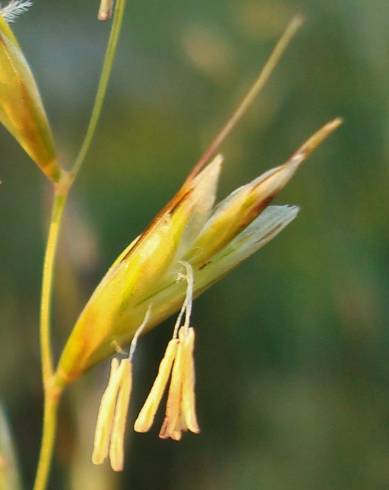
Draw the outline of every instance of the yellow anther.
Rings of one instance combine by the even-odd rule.
[[[134,429],[137,432],[146,432],[151,428],[157,410],[168,382],[177,350],[178,344],[178,339],[172,339],[168,345],[163,358],[160,364],[158,373],[150,392],[135,422]]]
[[[111,439],[109,453],[111,466],[114,471],[122,471],[124,463],[124,442],[126,425],[128,410],[132,387],[132,363],[127,359],[123,359],[120,364],[121,376],[120,390],[119,390],[112,427]]]
[[[111,369],[107,387],[103,394],[98,414],[96,426],[93,452],[92,457],[92,462],[95,464],[102,464],[106,458],[108,454],[113,418],[114,418],[115,405],[119,380],[118,372],[119,364],[118,359],[114,358],[111,363]]]
[[[98,12],[98,20],[102,21],[106,21],[110,19],[112,16],[114,0],[101,0],[100,6]]]

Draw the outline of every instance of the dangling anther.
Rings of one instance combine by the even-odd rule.
[[[111,466],[114,471],[122,471],[124,464],[124,442],[126,423],[132,388],[132,373],[133,365],[132,361],[139,336],[147,324],[150,315],[151,307],[149,307],[142,323],[138,328],[131,343],[130,351],[128,356],[120,361],[116,358],[112,359],[110,376],[107,387],[102,398],[97,419],[92,460],[93,464],[102,464],[109,454]],[[122,353],[119,343],[117,345]]]
[[[187,289],[185,299],[177,319],[174,329],[173,336],[168,345],[159,367],[157,377],[142,409],[135,423],[134,429],[138,432],[146,432],[150,429],[170,376],[171,378],[164,421],[160,433],[161,438],[171,438],[177,441],[181,439],[182,431],[199,432],[195,407],[195,377],[193,353],[194,345],[194,330],[190,325],[193,297],[194,278],[191,265],[185,262],[180,262],[186,269],[186,274],[180,274],[179,279],[185,278],[187,282]],[[185,313],[185,320],[182,326],[182,319]]]
[[[98,11],[98,15],[97,17],[99,21],[106,21],[112,18],[114,0],[101,0],[100,6]]]

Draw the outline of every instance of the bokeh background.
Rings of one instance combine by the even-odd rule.
[[[284,159],[316,128],[337,114],[345,118],[345,126],[313,156],[276,202],[301,204],[300,217],[263,250],[196,301],[194,316],[198,334],[196,359],[198,406],[202,435],[186,437],[178,444],[157,439],[158,423],[152,433],[136,436],[129,430],[126,470],[119,476],[90,463],[95,418],[108,367],[107,363],[91,371],[67,393],[61,414],[57,456],[50,489],[95,490],[282,490],[385,490],[389,488],[389,348],[388,311],[389,275],[388,213],[389,3],[383,0],[215,0],[147,2],[129,2],[122,39],[103,116],[93,147],[73,193],[62,238],[56,286],[55,343],[57,355],[81,308],[109,264],[170,197],[247,88],[290,18],[297,13],[305,14],[306,23],[255,106],[223,147],[226,161],[220,189],[220,197]],[[47,224],[48,192],[43,178],[4,130],[0,130],[0,197],[0,393],[15,439],[25,487],[31,488],[39,445],[42,409],[37,332],[41,265]],[[109,26],[96,22],[97,1],[41,0],[14,25],[40,85],[64,163],[74,158],[88,119]],[[145,337],[139,345],[131,420],[147,394],[171,331],[171,320]]]

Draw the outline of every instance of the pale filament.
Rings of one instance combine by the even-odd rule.
[[[185,318],[184,327],[187,332],[190,325],[190,319],[192,311],[194,281],[193,268],[189,263],[184,261],[180,261],[180,264],[184,266],[186,270],[186,273],[179,276],[180,278],[183,277],[187,282],[187,287],[186,296],[176,321],[174,329],[173,338],[177,338],[179,329],[181,325],[183,315],[185,314]]]

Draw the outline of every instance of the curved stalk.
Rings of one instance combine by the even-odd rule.
[[[55,190],[48,236],[43,267],[42,286],[40,308],[40,344],[43,384],[46,391],[47,385],[53,374],[53,362],[50,333],[51,315],[51,300],[53,284],[54,267],[60,229],[61,227],[63,214],[67,200],[68,192],[68,188],[60,186]]]
[[[40,453],[34,486],[34,490],[46,490],[52,460],[56,434],[58,405],[63,388],[55,386],[56,380],[53,365],[53,359],[51,343],[51,305],[55,259],[58,246],[58,240],[61,227],[62,219],[70,189],[75,180],[84,161],[93,139],[101,113],[116,52],[124,15],[126,0],[117,0],[115,8],[114,17],[108,42],[98,87],[89,123],[80,150],[70,173],[63,173],[61,180],[54,188],[54,197],[49,230],[44,260],[40,309],[40,347],[42,367],[42,375],[45,399],[44,405],[43,429]]]
[[[91,116],[82,145],[78,154],[71,172],[74,181],[81,168],[91,144],[98,124],[106,94],[109,81],[120,35],[122,27],[126,4],[126,0],[117,0],[116,2],[112,26],[104,60],[101,74],[96,94]]]
[[[44,410],[42,439],[34,490],[45,490],[51,464],[56,431],[57,412],[60,395],[60,391],[52,385],[53,373],[53,359],[51,341],[51,305],[53,285],[54,267],[60,229],[69,191],[68,174],[63,174],[60,183],[55,188],[49,230],[44,258],[40,314],[40,346],[42,369],[42,376],[44,391]]]

